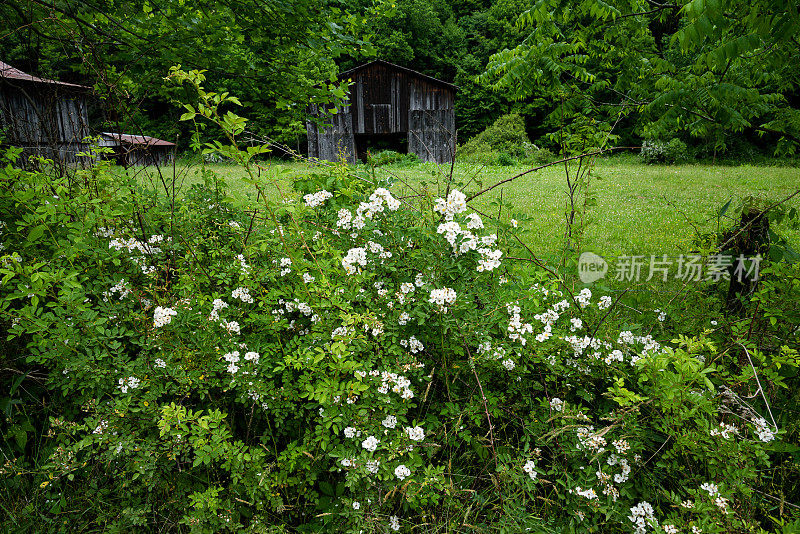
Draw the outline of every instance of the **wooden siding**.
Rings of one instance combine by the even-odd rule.
[[[51,84],[10,81],[0,78],[0,123],[5,135],[4,144],[23,148],[24,161],[30,155],[38,155],[62,163],[72,164],[81,162],[83,158],[78,158],[77,153],[87,150],[90,145],[84,142],[89,135],[87,105],[85,93],[67,90],[57,85]]]
[[[442,163],[451,161],[454,152],[455,130],[454,104],[455,90],[453,86],[393,65],[382,62],[375,62],[352,72],[349,104],[346,108],[329,119],[330,126],[321,130],[310,120],[307,125],[309,157],[334,161],[341,152],[347,153],[349,161],[355,161],[355,149],[354,134],[370,134],[375,135],[407,133],[409,152],[415,153],[421,160]],[[318,110],[313,107],[309,110],[312,116],[318,116]]]
[[[452,161],[455,151],[455,141],[454,114],[445,110],[412,110],[410,114],[410,128],[408,134],[408,142],[409,152],[417,155],[421,160],[442,163]]]

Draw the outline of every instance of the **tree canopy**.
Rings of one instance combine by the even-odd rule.
[[[236,1],[179,0],[115,2],[111,0],[27,0],[0,5],[0,13],[8,28],[0,40],[3,60],[24,70],[69,81],[93,82],[108,112],[97,119],[110,128],[147,131],[170,139],[181,133],[172,99],[180,96],[180,88],[168,88],[162,81],[171,65],[205,70],[209,87],[239,96],[256,133],[292,144],[302,137],[305,106],[344,94],[335,74],[376,56],[459,85],[456,114],[460,142],[469,139],[509,112],[521,114],[533,142],[549,146],[548,134],[581,117],[591,117],[607,131],[613,130],[622,145],[639,145],[645,139],[666,141],[678,137],[709,152],[723,151],[744,140],[770,151],[793,154],[800,139],[799,43],[800,23],[797,5],[790,0],[675,0],[584,0],[294,0]]]

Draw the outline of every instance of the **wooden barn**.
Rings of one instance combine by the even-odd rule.
[[[3,144],[23,148],[23,166],[30,155],[37,155],[53,160],[58,166],[86,163],[82,158],[78,158],[77,154],[90,148],[85,140],[90,134],[88,123],[87,102],[91,89],[85,86],[51,80],[30,75],[0,61],[0,126]]]
[[[114,151],[113,156],[117,163],[123,167],[156,165],[162,166],[170,163],[174,160],[176,144],[149,136],[103,132],[100,136],[99,146],[112,147]]]
[[[339,79],[352,79],[348,102],[339,112],[325,119],[328,127],[321,127],[314,121],[307,121],[308,147],[309,157],[332,161],[340,160],[340,154],[353,164],[357,159],[365,160],[367,152],[388,149],[415,154],[423,161],[443,163],[452,161],[455,151],[455,123],[454,106],[456,86],[410,69],[379,60],[375,60],[340,74]],[[319,109],[311,105],[310,112],[312,116],[318,116]]]

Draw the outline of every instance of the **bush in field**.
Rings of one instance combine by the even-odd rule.
[[[672,164],[685,162],[689,160],[688,147],[684,142],[677,138],[673,138],[668,142],[649,140],[644,141],[641,148],[640,155],[643,162],[649,164],[654,164],[661,163]]]
[[[226,200],[223,184],[211,173],[180,205],[114,176],[101,165],[68,181],[6,167],[0,173],[3,254],[1,315],[13,345],[10,361],[24,374],[45,377],[51,417],[37,433],[35,448],[3,443],[10,477],[4,507],[24,529],[66,521],[76,529],[223,531],[431,532],[458,529],[552,532],[733,532],[755,525],[761,511],[753,493],[776,441],[777,428],[760,405],[739,397],[740,385],[751,380],[750,368],[727,368],[711,330],[659,341],[664,325],[654,317],[628,327],[609,297],[584,289],[574,294],[546,271],[518,267],[505,259],[515,228],[477,214],[457,188],[444,195],[423,194],[411,203],[341,164],[297,181],[302,198],[237,207]],[[184,120],[208,120],[222,127],[232,144],[207,147],[236,160],[260,189],[251,161],[262,149],[234,147],[245,121],[231,113],[218,117],[217,106],[231,102],[225,96],[202,91],[202,74],[175,71],[172,77],[195,86],[202,106],[188,106]],[[782,385],[782,376],[769,374],[770,384]]]
[[[526,155],[526,147],[531,145],[526,133],[524,121],[519,114],[508,114],[501,117],[485,130],[468,141],[458,149],[459,157],[471,158],[473,157],[480,158],[482,154],[493,153],[505,153],[514,157],[522,157]]]

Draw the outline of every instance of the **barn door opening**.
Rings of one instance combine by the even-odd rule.
[[[384,150],[392,150],[404,154],[408,152],[408,142],[406,133],[396,133],[392,134],[355,134],[355,145],[357,158],[363,162],[367,161],[368,153],[373,155]]]

